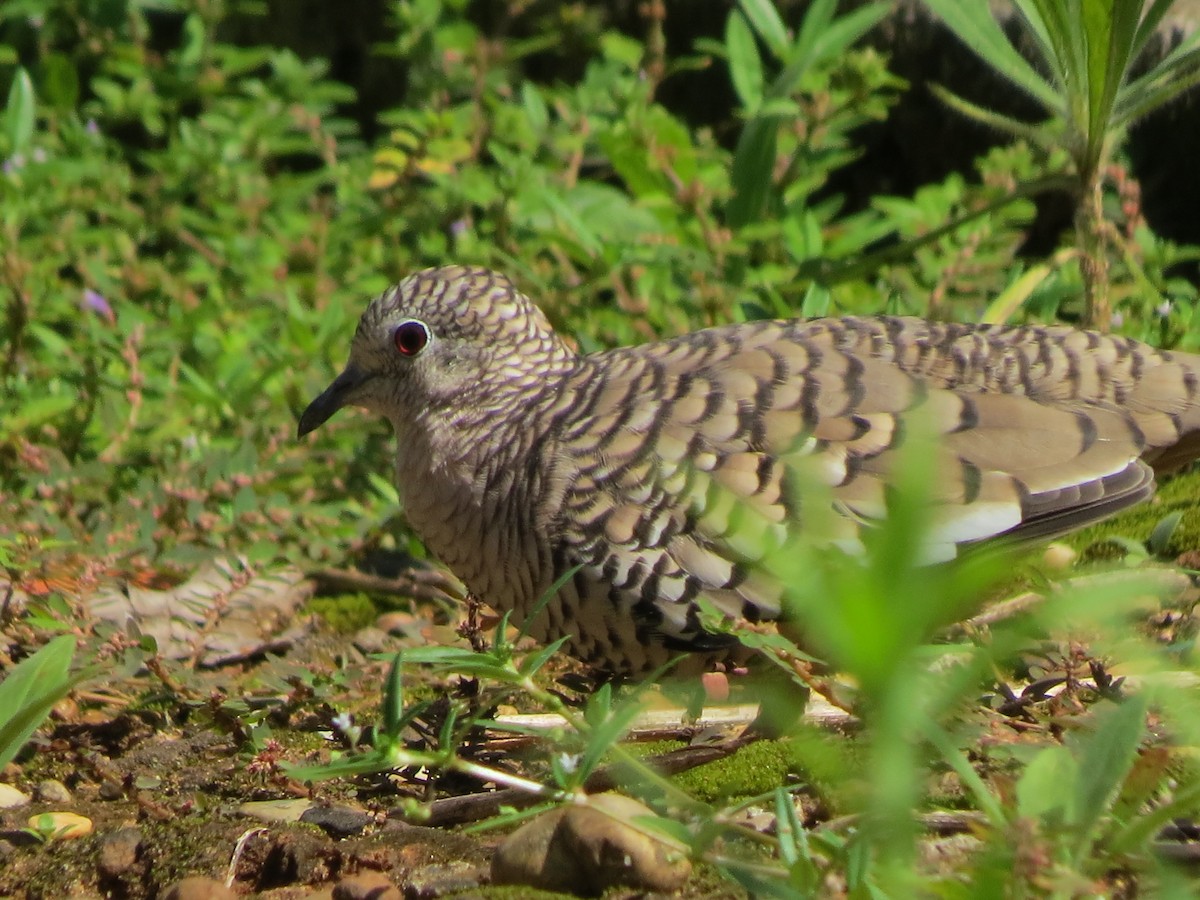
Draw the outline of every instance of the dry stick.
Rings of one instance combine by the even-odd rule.
[[[542,802],[544,798],[519,789],[509,788],[499,790],[444,798],[435,801],[424,809],[424,815],[412,819],[412,824],[435,826],[462,824],[490,817],[499,813],[502,807],[523,808]],[[739,736],[722,744],[682,748],[648,759],[645,763],[664,776],[675,775],[701,765],[727,757],[748,743]],[[586,779],[583,790],[588,794],[601,793],[617,786],[617,767],[607,766],[598,770]],[[396,807],[388,812],[389,818],[407,819],[402,807]]]
[[[973,631],[1006,621],[1036,607],[1047,599],[1047,594],[1030,591],[996,603],[978,614],[946,628],[946,633],[952,637],[960,637]]]
[[[348,569],[327,568],[314,572],[310,576],[322,593],[361,592],[383,594],[396,594],[423,600],[461,600],[465,594],[458,582],[446,573],[437,569],[410,569],[395,577],[380,576]]]

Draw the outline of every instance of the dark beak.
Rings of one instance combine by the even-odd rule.
[[[298,437],[302,437],[316,429],[330,418],[341,408],[346,405],[352,392],[367,380],[368,375],[349,365],[329,386],[325,391],[312,401],[300,417],[298,428]]]

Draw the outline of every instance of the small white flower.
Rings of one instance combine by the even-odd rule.
[[[1170,314],[1172,306],[1171,301],[1165,300],[1155,307],[1155,313],[1160,317],[1165,318]]]
[[[576,771],[582,758],[582,754],[572,754],[562,753],[559,758],[559,763],[563,771],[568,774]]]

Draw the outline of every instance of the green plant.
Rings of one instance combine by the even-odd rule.
[[[12,667],[0,682],[0,769],[14,759],[34,731],[49,715],[54,705],[71,691],[84,676],[69,673],[75,649],[75,638],[70,635],[62,635],[53,639],[32,655]]]
[[[926,0],[927,5],[969,46],[997,72],[1034,99],[1050,118],[1035,126],[977,106],[942,88],[939,92],[958,112],[1027,140],[1050,155],[1064,149],[1070,163],[1068,172],[1076,202],[1076,236],[1086,300],[1085,323],[1107,331],[1112,313],[1109,292],[1109,257],[1117,242],[1104,207],[1104,186],[1115,156],[1131,124],[1200,82],[1200,36],[1193,33],[1140,75],[1134,67],[1172,5],[1171,0],[1022,0],[1013,3],[1047,77],[1026,61],[1013,46],[987,7],[947,0]]]

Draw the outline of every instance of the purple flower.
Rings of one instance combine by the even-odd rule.
[[[1120,328],[1124,323],[1124,315],[1118,311],[1112,314],[1110,323],[1113,328]]]
[[[449,230],[452,237],[457,238],[461,237],[469,230],[469,222],[464,218],[458,218],[449,225]]]
[[[115,323],[115,314],[105,297],[98,292],[90,288],[84,288],[81,299],[81,306],[92,311],[105,318],[110,324]]]
[[[38,147],[33,149],[31,156],[34,163],[41,163],[45,162],[47,158],[47,154],[44,148]]]
[[[1159,317],[1166,318],[1170,314],[1172,306],[1171,302],[1169,300],[1165,300],[1155,307],[1155,312]]]
[[[24,166],[26,161],[22,153],[16,153],[4,162],[0,168],[6,174],[10,174]]]
[[[85,128],[86,133],[93,136],[98,136],[100,133],[100,129],[95,119],[93,118],[89,118],[86,123]]]

